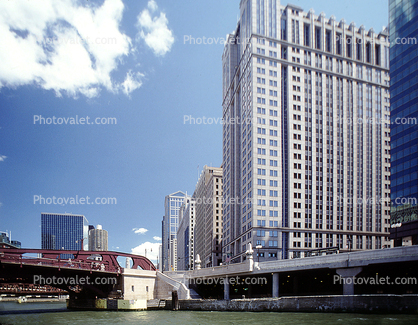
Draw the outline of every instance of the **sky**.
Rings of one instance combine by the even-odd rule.
[[[117,0],[86,1],[82,0],[43,0],[41,6],[34,0],[0,1],[0,231],[11,231],[11,239],[21,241],[24,248],[41,248],[41,212],[84,214],[91,225],[101,224],[109,234],[109,250],[145,255],[147,247],[147,256],[155,262],[161,240],[161,223],[164,212],[164,197],[179,190],[192,195],[203,165],[218,167],[222,164],[222,125],[218,122],[222,115],[222,77],[221,58],[223,50],[222,40],[235,29],[238,20],[239,0],[184,1],[152,0],[125,1]],[[333,14],[338,21],[354,22],[378,33],[388,22],[388,4],[386,0],[356,0],[346,1],[324,0],[291,0],[306,11],[312,8],[317,15],[324,11],[327,19]],[[211,124],[197,124],[204,117],[213,119]],[[201,44],[204,38],[212,44]]]

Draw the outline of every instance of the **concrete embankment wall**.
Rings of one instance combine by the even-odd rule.
[[[219,311],[242,311],[261,312],[266,311],[270,312],[274,311],[281,312],[340,312],[363,313],[401,313],[418,314],[418,295],[363,295],[341,296],[307,296],[258,299],[211,300],[180,300],[180,310]],[[169,309],[172,305],[167,301],[166,309]]]
[[[56,297],[58,298],[27,298],[27,301],[25,301],[29,303],[32,302],[65,302],[66,300],[66,298],[60,298]],[[18,301],[20,297],[1,297],[0,302],[9,302],[13,301],[17,302]]]

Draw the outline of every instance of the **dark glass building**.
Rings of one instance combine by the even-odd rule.
[[[418,222],[418,90],[418,0],[389,0],[390,55],[390,76],[391,80],[390,89],[391,101],[391,196],[391,239],[395,239],[395,247],[404,244],[417,244]]]
[[[41,233],[42,249],[49,249],[58,250],[62,249],[71,250],[88,250],[88,230],[89,228],[87,219],[83,215],[65,214],[45,213],[41,213]],[[83,248],[81,247],[83,242]]]

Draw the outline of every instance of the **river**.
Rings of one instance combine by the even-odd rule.
[[[345,325],[356,324],[366,325],[371,324],[395,325],[404,324],[418,324],[418,315],[368,315],[364,314],[290,313],[265,312],[261,313],[245,312],[211,312],[189,311],[142,311],[134,312],[98,311],[67,311],[64,302],[46,303],[32,303],[18,304],[14,302],[0,302],[0,321],[0,325],[9,324],[118,324],[151,324],[155,325],[164,324],[274,324],[286,325],[290,324],[294,325],[337,324]]]

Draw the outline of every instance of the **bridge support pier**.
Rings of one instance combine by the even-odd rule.
[[[361,272],[362,271],[362,267],[353,267],[355,268],[351,268],[337,269],[336,272],[339,276],[338,281],[340,282],[338,283],[343,283],[343,295],[354,295],[354,285],[355,279],[354,281],[355,276]]]
[[[272,297],[274,298],[278,298],[279,296],[279,273],[273,273],[272,288]]]
[[[227,277],[225,278],[224,279],[224,300],[230,300],[230,291],[229,278]]]

